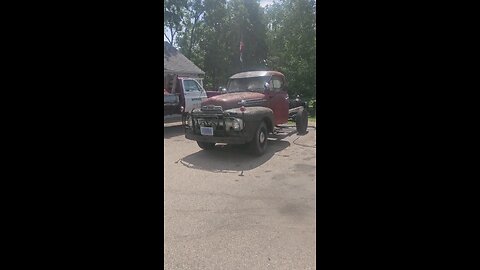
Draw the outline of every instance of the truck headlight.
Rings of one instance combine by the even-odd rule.
[[[234,118],[229,118],[225,120],[226,130],[232,129],[236,131],[239,131],[243,129],[243,123],[242,119]]]
[[[233,121],[232,126],[235,131],[239,131],[243,129],[243,120],[241,119],[235,118]]]
[[[191,115],[187,115],[186,119],[186,123],[189,127],[193,127],[193,123]]]

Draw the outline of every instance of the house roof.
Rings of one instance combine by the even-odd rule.
[[[205,72],[203,71],[187,58],[171,45],[168,42],[164,41],[164,72],[170,72],[178,74],[205,74]]]

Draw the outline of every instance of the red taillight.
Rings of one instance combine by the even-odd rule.
[[[244,106],[241,106],[240,111],[243,112],[246,110]]]

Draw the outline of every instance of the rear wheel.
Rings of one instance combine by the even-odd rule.
[[[214,148],[215,144],[216,143],[212,143],[202,142],[197,141],[198,146],[203,149],[206,150],[210,150]]]
[[[301,110],[297,112],[295,119],[297,132],[302,135],[306,133],[308,125],[308,112],[303,107]]]
[[[250,149],[253,154],[258,156],[263,155],[267,147],[268,136],[268,132],[266,124],[262,121],[258,127],[256,131],[253,139],[249,144]]]

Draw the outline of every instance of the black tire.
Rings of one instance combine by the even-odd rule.
[[[296,127],[298,134],[302,135],[305,134],[306,134],[308,126],[308,111],[303,108],[299,111],[298,111],[295,117]]]
[[[197,141],[198,146],[203,149],[206,150],[210,150],[214,148],[215,144],[216,143],[201,142]]]
[[[268,132],[266,124],[262,121],[259,125],[256,131],[253,139],[249,144],[250,152],[255,155],[259,156],[264,154],[267,147],[268,136]]]

